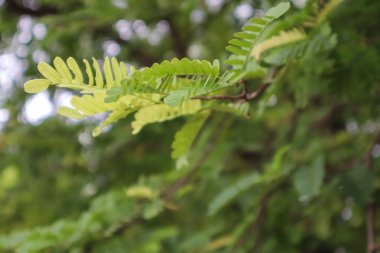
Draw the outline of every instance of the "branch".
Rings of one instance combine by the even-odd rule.
[[[195,175],[198,170],[213,150],[213,147],[216,143],[221,133],[224,128],[220,126],[211,137],[209,142],[203,153],[200,156],[194,163],[194,164],[188,173],[177,181],[165,188],[160,195],[165,201],[171,202],[175,198],[175,194],[182,188],[190,183],[195,179]],[[131,220],[125,222],[121,224],[110,233],[100,238],[94,239],[89,241],[84,244],[83,249],[83,253],[91,253],[95,244],[99,241],[105,241],[110,239],[115,236],[120,236],[129,229],[136,225],[140,225],[145,223],[146,221],[143,217],[139,216]],[[225,119],[222,120],[225,122]]]
[[[5,0],[5,8],[10,11],[21,15],[25,14],[30,16],[39,17],[53,14],[57,14],[60,12],[59,11],[56,7],[48,5],[43,5],[36,9],[34,9],[28,8],[23,5],[18,3],[18,1],[14,0]]]
[[[177,181],[170,185],[163,191],[162,195],[163,199],[170,200],[175,198],[175,195],[178,191],[179,190],[187,185],[192,182],[195,178],[196,173],[201,166],[210,155],[214,149],[215,144],[217,143],[218,139],[222,132],[226,123],[226,120],[224,119],[220,128],[219,126],[215,132],[214,132],[209,141],[208,144],[200,156],[194,162],[192,166],[192,167],[187,174]]]
[[[375,220],[375,208],[374,204],[371,204],[367,206],[366,218],[367,238],[367,253],[373,253],[377,251],[375,248],[375,230],[374,226]]]
[[[129,221],[123,223],[109,234],[106,235],[99,239],[99,238],[88,241],[86,243],[83,247],[83,253],[91,253],[93,249],[93,246],[100,240],[105,241],[111,239],[112,237],[120,235],[130,228],[136,225],[142,224],[142,223],[146,221],[142,218],[144,217],[137,217]]]
[[[238,242],[233,248],[232,252],[237,249],[242,247],[247,241],[248,240],[252,238],[254,232],[258,231],[264,221],[266,213],[269,197],[270,194],[265,194],[260,201],[260,205],[257,217],[256,218],[249,229],[245,232]]]
[[[245,81],[244,84],[244,89],[242,93],[237,95],[223,95],[207,96],[205,97],[201,96],[197,96],[193,98],[195,99],[206,100],[230,100],[235,101],[242,100],[247,101],[254,100],[260,97],[266,90],[269,87],[270,83],[266,83],[261,86],[255,91],[251,93],[247,92]]]
[[[189,42],[188,38],[184,38],[183,34],[184,35],[186,35],[176,24],[173,20],[171,16],[169,16],[165,18],[165,19],[168,23],[170,27],[171,35],[175,50],[178,57],[179,58],[183,58],[187,56],[188,40]]]
[[[250,93],[247,88],[247,84],[246,80],[242,80],[241,82],[243,85],[243,92],[237,95],[226,95],[204,96],[198,96],[194,97],[194,99],[207,100],[228,100],[237,101],[241,100],[246,101],[251,101],[257,99],[263,95],[274,79],[280,71],[282,67],[281,66],[274,68],[270,75],[268,75],[266,79],[262,85],[256,90]]]
[[[260,200],[259,205],[259,210],[257,215],[256,218],[252,224],[250,228],[248,228],[238,241],[233,247],[231,252],[236,252],[237,249],[242,247],[248,240],[252,240],[253,234],[258,231],[263,224],[265,220],[265,217],[268,206],[268,203],[271,196],[282,186],[283,186],[283,182],[279,182],[279,183],[265,193]],[[261,234],[259,233],[258,232],[252,252],[256,252],[260,244],[260,238]]]
[[[375,203],[371,203],[367,205],[366,214],[367,246],[367,253],[374,253],[380,250],[380,244],[376,244],[375,227],[375,218],[376,208]],[[372,170],[372,166],[373,160],[372,152],[374,148],[380,141],[380,130],[379,132],[376,136],[374,141],[366,155],[364,160],[368,170],[370,171]]]

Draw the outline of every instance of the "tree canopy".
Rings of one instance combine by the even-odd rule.
[[[380,39],[379,32],[380,2],[367,0],[252,1],[228,0],[183,1],[167,0],[48,0],[34,1],[2,0],[0,6],[0,252],[100,252],[178,252],[217,253],[330,252],[339,253],[380,251],[379,222],[376,216],[380,190],[379,160],[380,152]]]

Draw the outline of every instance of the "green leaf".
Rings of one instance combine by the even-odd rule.
[[[104,65],[104,69],[103,69],[105,77],[107,88],[112,88],[114,85],[114,80],[112,72],[111,65],[110,61],[108,57],[106,57],[105,60]]]
[[[235,61],[232,65],[234,70],[239,73],[243,73],[245,72],[250,61],[252,61],[251,52],[255,47],[257,41],[267,26],[282,15],[289,9],[290,5],[289,3],[279,3],[276,7],[272,8],[261,18],[251,18],[246,26],[242,27],[241,32],[234,34],[234,39],[229,40],[229,44],[226,48],[226,50],[232,53],[232,58],[237,57],[244,57],[244,60],[238,65]],[[226,61],[225,64],[231,64],[231,61]]]
[[[132,122],[133,134],[138,134],[145,125],[157,122],[161,122],[173,119],[181,116],[193,114],[201,109],[201,102],[198,100],[189,100],[184,102],[181,106],[173,107],[169,106],[165,104],[158,104],[145,107],[139,110],[135,115],[135,121]]]
[[[147,204],[143,211],[142,216],[143,214],[144,219],[149,220],[155,217],[161,213],[164,209],[161,201],[156,200],[152,202],[148,204]]]
[[[231,201],[242,193],[242,192],[247,190],[256,184],[260,182],[261,177],[260,176],[257,172],[254,172],[240,179],[235,183],[227,187],[210,202],[208,209],[208,213],[209,215],[213,215],[216,213],[225,206]]]
[[[272,8],[269,9],[265,14],[265,16],[270,16],[276,18],[278,18],[288,11],[290,7],[290,4],[287,2],[284,2],[280,3],[276,6]]]
[[[75,58],[69,57],[67,60],[67,64],[70,69],[71,69],[75,76],[75,81],[80,82],[78,83],[83,83],[83,76],[78,64],[74,59]]]
[[[62,82],[65,83],[71,83],[72,79],[72,76],[68,67],[64,61],[60,57],[56,57],[53,62],[55,67],[55,68],[62,78]]]
[[[188,120],[182,128],[176,133],[175,138],[172,144],[172,158],[178,158],[185,155],[190,149],[192,144],[194,141],[198,133],[208,117],[210,113],[206,112],[207,113],[203,113],[195,115],[189,118]]]
[[[250,51],[245,50],[235,46],[230,45],[226,47],[226,50],[234,54],[239,55],[244,55],[242,56],[248,55],[246,54]]]
[[[48,64],[44,62],[40,62],[37,67],[39,71],[43,76],[54,84],[57,84],[61,82],[61,77],[59,73],[51,66]]]
[[[348,196],[352,197],[357,204],[364,206],[370,202],[372,198],[372,196],[374,189],[373,183],[374,175],[369,170],[362,166],[357,166],[342,176],[341,180],[341,184],[343,187],[343,192]]]
[[[57,112],[62,116],[75,119],[81,119],[85,116],[81,114],[76,110],[76,109],[68,107],[60,107]]]
[[[260,59],[260,55],[264,52],[271,49],[288,44],[295,43],[295,42],[307,39],[307,37],[305,33],[299,30],[295,29],[292,30],[284,32],[282,32],[278,35],[274,36],[267,40],[255,46],[251,52],[252,55],[258,60]]]
[[[301,201],[308,201],[312,198],[318,195],[322,184],[325,173],[324,163],[324,159],[322,155],[318,155],[320,156],[315,157],[311,164],[308,166],[300,167],[295,174],[293,178],[293,181],[296,189],[299,194]]]
[[[46,79],[36,79],[28,81],[24,84],[24,88],[25,92],[30,93],[37,93],[45,90],[51,85],[51,81]]]
[[[91,58],[93,59],[93,66],[95,70],[95,82],[97,87],[102,88],[103,88],[104,83],[103,82],[103,78],[102,73],[98,62],[95,58]]]
[[[94,84],[94,76],[92,70],[92,69],[89,62],[87,61],[89,60],[84,59],[83,61],[85,65],[86,69],[86,71],[89,81],[88,79],[88,84],[89,86],[93,86]]]

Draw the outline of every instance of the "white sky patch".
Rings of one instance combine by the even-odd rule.
[[[83,146],[88,146],[92,144],[93,140],[93,138],[91,134],[91,131],[88,131],[86,130],[82,132],[78,135],[78,140],[82,145]]]
[[[378,158],[380,155],[380,145],[378,144],[376,144],[371,151],[371,154],[373,158]]]
[[[21,58],[25,58],[29,53],[29,50],[27,46],[23,45],[19,45],[18,47],[17,45],[16,52],[15,50],[17,56]]]
[[[0,109],[0,123],[2,123],[6,122],[9,118],[10,114],[9,116],[9,111],[6,109]]]
[[[4,4],[5,0],[0,0],[0,7]]]
[[[252,16],[254,12],[254,10],[250,4],[246,3],[241,3],[243,4],[238,5],[235,9],[233,13],[236,18],[240,20],[245,20]]]
[[[106,40],[108,41],[104,41],[102,46],[104,51],[104,54],[107,56],[116,56],[120,53],[121,49],[120,45],[114,41],[110,40]]]
[[[272,107],[276,105],[277,103],[277,96],[275,95],[271,95],[267,102],[267,105]]]
[[[88,197],[92,196],[97,193],[98,190],[95,184],[93,183],[89,183],[87,184],[82,188],[81,195],[86,196],[84,197]]]
[[[112,0],[112,4],[116,7],[120,8],[121,9],[125,9],[129,6],[128,5],[126,1],[127,0]]]
[[[351,207],[345,207],[342,212],[341,214],[342,218],[342,219],[346,221],[351,219],[352,215],[352,211]]]
[[[34,62],[38,63],[43,61],[45,62],[49,62],[50,60],[50,58],[48,54],[44,51],[40,49],[38,49],[34,51],[32,56],[34,61]]]
[[[59,89],[55,92],[53,100],[54,106],[55,109],[59,109],[61,107],[65,107],[74,108],[71,104],[71,100],[74,95],[72,92],[64,90]],[[80,122],[81,120],[74,119],[72,118],[64,117],[64,121],[69,124],[76,124]]]
[[[32,31],[34,36],[37,40],[41,40],[45,37],[47,33],[47,29],[45,25],[41,23],[38,23],[33,26],[33,30]]]
[[[40,123],[45,119],[50,116],[53,115],[54,111],[53,106],[49,99],[47,91],[46,91],[39,93],[32,96],[27,100],[24,106],[22,114],[23,119],[24,119],[29,123],[35,125]]]
[[[351,134],[353,134],[358,133],[359,129],[358,123],[354,120],[350,120],[346,123],[345,128],[346,126],[346,131]]]
[[[210,12],[216,13],[217,12],[220,10],[224,1],[222,0],[205,0],[205,2]]]
[[[158,33],[154,31],[155,32],[150,33],[148,36],[148,43],[153,46],[155,46],[159,44],[161,42],[162,36]]]
[[[156,26],[155,30],[159,33],[163,35],[166,35],[170,30],[170,26],[168,22],[164,20],[159,21],[156,25]]]
[[[26,44],[30,42],[32,38],[32,35],[30,31],[23,31],[19,34],[18,35],[18,42],[22,44]]]
[[[204,22],[206,18],[206,15],[204,11],[200,9],[196,9],[192,11],[190,15],[190,18],[193,23],[197,23],[198,24]]]
[[[32,34],[33,20],[31,17],[27,16],[21,16],[20,18],[17,26],[18,26],[19,33],[17,34],[17,38],[18,42],[22,44],[26,44],[30,42],[32,38]]]
[[[200,45],[196,44],[192,44],[192,46],[191,44],[187,51],[188,54],[191,59],[195,59],[200,58],[202,53],[202,49]]]
[[[33,20],[30,16],[24,15],[22,16],[21,16],[17,25],[19,30],[23,31],[24,30],[31,30],[31,29],[33,25]]]
[[[1,131],[8,120],[10,116],[9,111],[6,109],[0,109],[0,131]]]
[[[58,107],[60,107],[64,106],[73,108],[73,106],[71,104],[71,100],[73,96],[73,95],[71,92],[62,90],[58,90],[55,92],[54,99],[54,104]]]
[[[131,22],[127,21],[129,20],[119,20],[114,26],[118,33],[120,38],[126,41],[130,40],[133,34],[131,26]]]
[[[138,37],[143,38],[147,38],[149,34],[149,29],[145,23],[144,21],[140,20],[136,20],[132,23],[132,27],[133,29],[136,33]]]
[[[293,4],[298,8],[303,8],[306,4],[307,0],[292,0]]]
[[[377,129],[378,128],[376,123],[375,122],[371,120],[367,120],[363,125],[362,127],[362,131],[365,133],[374,133]]]
[[[40,1],[36,0],[23,0],[23,5],[33,10],[38,10],[36,9],[40,8],[40,4],[38,2]]]
[[[0,92],[1,90],[0,97],[0,101],[3,96],[6,96],[6,93],[10,92],[15,82],[20,82],[23,76],[23,75],[25,68],[23,61],[16,56],[15,54],[11,53],[4,53],[0,55]]]
[[[167,21],[161,20],[163,21],[159,21],[151,32],[150,31],[147,40],[149,44],[154,46],[158,45],[165,36],[170,31],[170,27]]]

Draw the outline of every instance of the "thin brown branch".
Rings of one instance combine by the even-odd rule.
[[[200,96],[194,97],[194,99],[207,100],[228,100],[237,101],[241,100],[248,101],[254,100],[260,97],[266,90],[269,87],[270,83],[266,83],[261,86],[255,91],[251,93],[249,93],[246,89],[246,87],[240,94],[236,95],[221,95],[209,96],[203,97],[205,96]]]
[[[367,238],[367,253],[373,253],[377,251],[375,248],[375,229],[374,225],[375,221],[375,209],[374,204],[369,204],[366,211]]]
[[[267,77],[262,85],[256,90],[252,92],[248,91],[246,79],[239,82],[243,84],[243,90],[240,94],[236,95],[224,95],[204,96],[198,96],[194,97],[194,99],[207,100],[228,100],[237,101],[241,100],[246,101],[250,101],[255,100],[262,96],[268,88],[274,79],[280,71],[282,67],[281,66],[274,68],[270,74]]]
[[[265,220],[266,211],[267,211],[270,198],[283,184],[282,181],[275,186],[266,192],[261,198],[259,204],[259,210],[257,215],[254,221],[251,226],[247,229],[237,242],[232,249],[231,253],[235,252],[237,249],[243,247],[243,246],[248,240],[252,240],[253,234],[258,231],[259,231],[261,227],[262,227]],[[253,246],[253,251],[255,251],[260,247],[261,235],[262,234],[258,233],[256,235],[255,243]]]
[[[188,173],[177,181],[170,185],[162,191],[161,197],[167,201],[170,202],[175,198],[175,194],[181,189],[185,186],[192,182],[195,178],[194,176],[200,167],[205,161],[210,154],[214,150],[213,148],[219,137],[224,127],[219,127],[212,136],[207,146],[202,154],[194,163],[194,164]],[[147,221],[142,217],[137,217],[133,219],[125,222],[121,224],[110,233],[100,238],[101,241],[109,240],[111,238],[115,236],[121,235],[133,226],[142,224]],[[83,248],[83,253],[92,253],[93,247],[99,239],[98,240],[91,240],[86,243]]]
[[[59,11],[56,7],[48,5],[42,5],[35,9],[28,8],[18,1],[14,0],[5,0],[5,8],[11,12],[16,13],[20,15],[28,15],[36,17],[46,16],[47,15],[57,14],[60,12]]]
[[[380,250],[380,244],[375,244],[375,246],[374,244],[372,248],[373,252],[375,252]]]
[[[375,138],[370,148],[366,154],[364,160],[367,167],[370,171],[372,169],[372,165],[373,159],[372,152],[376,145],[380,143],[380,130],[375,137]]]
[[[175,21],[174,23],[172,16],[169,16],[164,19],[169,23],[171,34],[171,38],[174,46],[177,57],[182,58],[186,57],[187,56],[188,40],[189,34],[188,36],[187,34],[182,32],[180,26],[179,28]],[[184,38],[185,34],[186,38],[185,37]]]
[[[144,217],[137,217],[129,221],[123,222],[125,223],[120,224],[120,226],[115,229],[110,233],[102,237],[100,240],[104,241],[108,240],[113,237],[116,236],[120,235],[130,228],[136,225],[141,224],[146,221],[142,218]],[[92,240],[91,240],[87,242],[86,243],[83,247],[83,253],[91,253],[93,249],[93,247],[99,239],[99,238],[96,239]]]
[[[263,223],[265,218],[267,207],[268,202],[269,198],[269,194],[265,194],[260,201],[260,205],[258,213],[255,220],[254,221],[250,227],[243,235],[239,240],[235,246],[232,251],[233,252],[237,249],[242,247],[247,241],[251,239],[254,233],[259,230]]]
[[[215,132],[208,143],[207,147],[205,149],[195,162],[194,162],[192,167],[188,173],[180,179],[169,186],[163,191],[162,195],[164,199],[169,200],[173,199],[177,191],[192,182],[195,178],[194,177],[196,173],[201,166],[210,155],[214,149],[214,146],[218,140],[219,137],[223,129],[223,127],[219,127]]]
[[[369,204],[368,203],[366,210],[366,223],[367,245],[367,253],[375,253],[379,251],[380,249],[380,245],[376,244],[375,221],[376,207],[376,203],[374,202]],[[380,131],[379,131],[375,138],[372,145],[371,146],[364,159],[366,165],[368,170],[372,171],[372,167],[373,159],[372,152],[374,148],[380,141]]]

